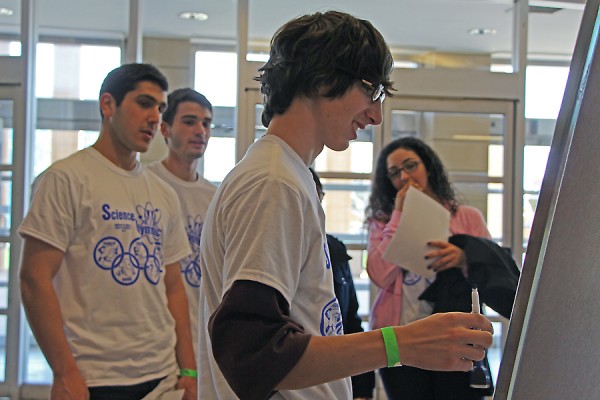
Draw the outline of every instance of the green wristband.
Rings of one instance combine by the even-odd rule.
[[[180,369],[179,377],[191,377],[196,378],[198,377],[198,373],[197,370],[191,369]]]
[[[383,337],[387,358],[388,363],[388,367],[402,366],[399,353],[398,345],[394,329],[393,327],[385,327],[380,329]]]

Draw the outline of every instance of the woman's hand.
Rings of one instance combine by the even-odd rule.
[[[456,267],[466,271],[466,257],[464,251],[451,243],[442,241],[432,241],[427,244],[433,247],[439,248],[426,254],[424,258],[434,260],[428,268],[436,272]]]
[[[403,203],[407,192],[410,186],[412,186],[419,190],[423,190],[418,183],[417,183],[410,178],[408,179],[407,179],[405,183],[398,191],[395,198],[394,209],[399,210],[397,211],[402,211],[403,207]]]

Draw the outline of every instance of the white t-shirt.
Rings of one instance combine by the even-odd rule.
[[[424,318],[431,315],[433,310],[432,304],[427,301],[419,300],[418,298],[427,288],[433,281],[415,273],[410,271],[405,271],[403,277],[402,302],[400,325],[405,325]]]
[[[177,193],[179,197],[185,227],[192,253],[181,262],[180,266],[189,304],[192,336],[195,353],[197,355],[198,327],[198,308],[201,273],[199,260],[200,254],[200,240],[206,212],[217,187],[201,176],[193,182],[183,180],[171,173],[162,162],[155,162],[146,167],[169,184]]]
[[[176,371],[174,321],[167,307],[166,290],[163,279],[166,265],[174,263],[188,255],[190,251],[183,227],[177,195],[167,184],[138,164],[134,170],[126,171],[116,166],[94,149],[89,147],[53,164],[39,181],[33,195],[30,209],[18,232],[22,235],[34,237],[63,251],[64,257],[53,283],[59,300],[67,339],[78,366],[89,386],[130,385],[162,377]]]
[[[290,305],[291,318],[301,324],[309,334],[322,336],[343,334],[340,309],[333,288],[333,280],[325,233],[325,218],[310,171],[297,154],[278,137],[267,135],[253,144],[244,158],[228,175],[219,188],[208,210],[201,242],[202,289],[200,295],[200,360],[200,378],[199,387],[200,399],[225,399],[236,398],[226,382],[212,356],[210,338],[206,329],[209,319],[235,280],[253,280],[272,287],[280,292]],[[352,398],[350,379],[344,379],[304,389],[278,392],[272,399],[348,399]]]

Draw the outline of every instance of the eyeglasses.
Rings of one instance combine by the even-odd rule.
[[[384,85],[380,83],[377,85],[375,85],[369,81],[365,80],[366,79],[361,79],[361,82],[372,91],[371,96],[372,101],[375,102],[378,100],[382,103],[385,99],[385,90]]]
[[[353,77],[358,80],[370,90],[371,90],[371,98],[373,102],[379,101],[382,102],[384,101],[386,95],[385,92],[385,88],[382,83],[374,84],[372,82],[365,79],[361,78],[354,72],[345,67],[338,66],[335,68],[340,71]]]
[[[415,171],[418,167],[418,166],[421,162],[422,161],[412,160],[404,163],[402,167],[393,167],[388,170],[387,173],[388,178],[391,180],[399,176],[402,172],[403,171],[407,173],[411,173]]]

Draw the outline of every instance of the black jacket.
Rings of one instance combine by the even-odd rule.
[[[341,309],[344,332],[346,334],[363,332],[362,321],[358,314],[358,310],[359,306],[350,267],[348,262],[351,258],[347,253],[347,248],[343,243],[333,236],[328,234],[327,239],[334,280],[334,291]],[[375,384],[375,376],[373,371],[352,377],[352,381],[353,397],[373,397],[373,392]]]
[[[434,302],[434,312],[460,311],[471,312],[471,300],[470,293],[473,286],[477,287],[479,292],[481,301],[506,318],[510,318],[518,283],[520,272],[514,260],[509,252],[491,240],[469,235],[461,234],[450,237],[449,242],[462,249],[465,253],[468,263],[468,281],[459,269],[453,268],[438,273],[436,279],[421,295],[419,299]]]

